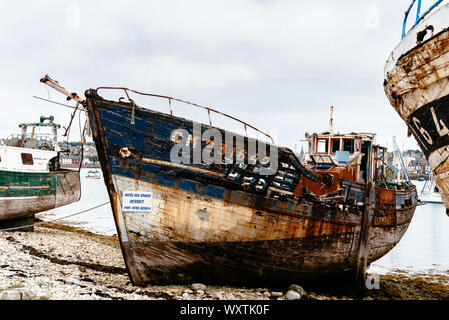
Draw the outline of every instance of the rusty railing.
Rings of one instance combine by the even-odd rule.
[[[140,95],[158,98],[167,99],[169,107],[170,113],[173,117],[173,110],[172,101],[176,101],[179,102],[196,107],[206,110],[208,112],[209,124],[212,126],[211,112],[218,114],[233,120],[243,125],[245,131],[245,135],[248,136],[247,129],[250,128],[263,135],[270,139],[274,145],[274,139],[270,135],[266,133],[261,131],[255,127],[241,120],[217,110],[194,103],[180,99],[167,96],[141,92],[134,90],[122,87],[97,87],[97,92],[100,90],[123,90],[125,93],[128,100],[132,103],[135,101],[130,97],[129,92],[132,92]]]

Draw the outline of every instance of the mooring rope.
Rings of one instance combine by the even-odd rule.
[[[5,231],[9,231],[23,229],[32,227],[37,226],[41,224],[50,223],[61,220],[65,219],[82,214],[101,207],[106,205],[110,203],[109,201],[107,202],[102,204],[76,213],[56,219],[48,221],[43,221],[37,222],[33,224],[24,226],[11,228],[5,229],[0,229],[0,232]]]

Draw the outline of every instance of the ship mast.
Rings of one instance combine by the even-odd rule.
[[[330,108],[330,112],[329,127],[329,131],[330,135],[333,135],[333,112],[334,108],[332,105]]]
[[[404,175],[408,182],[410,182],[410,179],[408,174],[407,169],[404,162],[401,151],[400,151],[398,146],[397,143],[396,138],[397,137],[393,136],[393,140],[395,151],[395,153],[397,153],[399,158],[401,162],[401,165]]]

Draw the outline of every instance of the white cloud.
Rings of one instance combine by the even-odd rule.
[[[280,142],[293,147],[296,140],[304,138],[304,132],[326,130],[329,105],[336,106],[336,128],[342,131],[362,130],[379,132],[381,144],[395,133],[399,141],[414,141],[405,137],[405,126],[389,105],[382,88],[384,64],[390,52],[400,39],[403,14],[410,0],[392,1],[383,0],[311,1],[192,0],[188,1],[60,1],[0,2],[0,23],[2,74],[0,81],[3,108],[8,110],[8,117],[0,118],[0,136],[4,137],[15,131],[19,122],[36,120],[41,114],[54,113],[63,121],[67,112],[32,100],[31,95],[47,96],[47,92],[38,81],[46,72],[82,95],[87,88],[103,85],[119,85],[176,96],[208,105],[220,106],[222,110],[259,127],[279,129]],[[378,28],[366,28],[367,9],[371,7],[379,7]],[[79,28],[67,28],[67,20],[72,18],[73,11],[66,11],[73,6],[79,8]],[[53,91],[51,97],[59,97]]]

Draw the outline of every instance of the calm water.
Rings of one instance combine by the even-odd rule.
[[[449,218],[446,214],[444,204],[428,204],[418,207],[408,230],[398,245],[385,256],[371,265],[370,271],[382,273],[397,269],[406,270],[413,272],[427,272],[431,269],[435,272],[449,272]],[[82,196],[79,202],[60,208],[41,213],[39,217],[44,220],[52,220],[88,209],[109,201],[106,188],[102,179],[86,179],[87,172],[92,169],[82,169],[81,176]],[[109,204],[75,217],[62,220],[69,225],[75,226],[96,233],[110,235],[116,234],[115,226]]]

